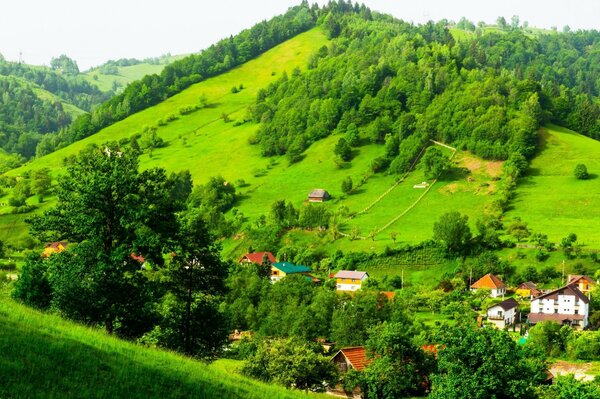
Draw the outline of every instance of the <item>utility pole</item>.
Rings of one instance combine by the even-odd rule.
[[[401,274],[401,289],[403,289],[404,283],[404,269],[402,269]]]
[[[562,285],[566,284],[565,283],[565,262],[563,258],[562,265]]]

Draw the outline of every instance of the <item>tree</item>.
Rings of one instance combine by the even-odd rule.
[[[344,138],[340,138],[334,149],[334,154],[338,156],[344,161],[350,161],[352,158],[352,148]]]
[[[291,338],[286,340],[278,339],[261,342],[255,354],[249,358],[243,367],[242,373],[266,382],[272,382],[290,388],[315,391],[323,391],[326,387],[335,383],[337,376],[337,369],[330,359],[317,351],[317,345],[310,345],[298,339]]]
[[[517,242],[519,242],[530,235],[527,225],[527,223],[523,222],[520,218],[516,217],[507,227],[507,233],[511,235],[517,239]]]
[[[496,23],[500,29],[505,30],[507,26],[507,24],[506,19],[502,16],[501,16],[497,18]]]
[[[434,359],[423,352],[412,340],[417,334],[405,317],[404,322],[385,322],[372,328],[369,333],[369,339],[366,346],[371,362],[365,369],[360,379],[363,392],[370,398],[392,399],[397,398],[419,396],[425,393],[429,374],[434,368]]]
[[[571,399],[575,398],[580,399],[595,399],[600,397],[600,385],[595,381],[587,382],[579,381],[571,374],[563,376],[557,376],[555,384],[541,388],[539,398],[542,399]]]
[[[463,324],[443,330],[439,343],[446,346],[438,352],[438,370],[432,377],[432,390],[429,397],[433,399],[457,399],[461,398],[480,399],[489,398],[491,391],[496,398],[519,398],[534,397],[534,387],[546,379],[545,373],[546,369],[545,362],[521,349],[512,338],[505,332],[491,328],[479,329],[474,326]]]
[[[37,195],[40,203],[43,202],[44,198],[47,194],[51,186],[51,181],[50,172],[48,168],[42,168],[32,172],[32,179],[31,190],[33,194]]]
[[[52,297],[52,292],[47,274],[47,266],[38,254],[28,255],[26,259],[18,279],[15,283],[12,294],[13,298],[17,299],[29,306],[41,309],[47,309],[50,305]]]
[[[152,300],[153,292],[148,281],[148,276],[130,254],[143,254],[145,259],[158,267],[164,263],[163,253],[177,231],[174,204],[169,195],[170,189],[164,169],[152,169],[139,173],[137,154],[121,151],[114,143],[102,146],[89,146],[68,167],[66,175],[61,178],[57,191],[57,206],[31,220],[31,233],[42,241],[67,240],[78,244],[72,249],[49,257],[48,264],[54,305],[68,316],[92,323],[103,323],[107,332],[112,333],[117,326],[121,334],[130,334],[133,327],[138,334],[149,326],[139,320],[149,308],[146,304]]]
[[[390,237],[392,240],[395,245],[396,243],[396,241],[398,236],[398,232],[394,231],[390,232]]]
[[[440,177],[444,170],[448,169],[450,166],[450,162],[440,149],[434,146],[427,148],[427,149],[420,162],[424,167],[425,175],[427,179],[434,179]]]
[[[218,297],[224,293],[225,287],[224,282],[227,275],[227,268],[219,256],[220,247],[215,244],[210,235],[200,212],[193,211],[180,217],[178,234],[176,240],[177,244],[166,271],[168,293],[164,302],[163,318],[156,332],[159,341],[163,346],[183,352],[191,356],[209,357],[219,352],[226,340],[227,333],[225,317],[218,309]]]
[[[519,16],[515,15],[514,14],[511,18],[511,28],[513,29],[517,29],[519,26]]]
[[[342,192],[346,194],[350,193],[352,191],[353,185],[352,178],[349,176],[342,181],[341,188]]]
[[[587,168],[585,164],[577,164],[574,170],[574,175],[576,179],[581,180],[585,180],[589,178],[589,176]]]
[[[472,236],[468,223],[468,216],[459,214],[461,213],[454,211],[442,215],[439,220],[433,226],[434,240],[444,243],[447,249],[449,254],[460,254],[465,252]]]

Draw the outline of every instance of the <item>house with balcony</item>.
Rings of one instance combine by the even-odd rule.
[[[488,308],[487,313],[487,318],[488,322],[501,329],[512,324],[513,324],[519,320],[519,304],[514,298],[510,298]]]
[[[575,329],[583,329],[588,325],[589,315],[589,298],[579,290],[577,286],[571,284],[546,293],[536,298],[531,301],[531,310],[528,318],[528,322],[533,325],[543,321],[552,321],[564,325],[569,325]]]

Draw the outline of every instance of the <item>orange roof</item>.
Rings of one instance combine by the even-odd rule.
[[[386,296],[388,300],[393,300],[395,296],[395,292],[391,291],[390,292],[386,291],[381,291],[381,295],[382,294]]]
[[[344,348],[339,351],[346,357],[346,358],[353,368],[358,371],[362,371],[366,366],[371,363],[371,359],[368,359],[366,355],[366,351],[364,347],[360,346],[361,347],[354,347]]]
[[[580,280],[583,280],[588,283],[594,285],[596,285],[596,281],[592,278],[586,275],[569,275],[568,284],[567,282],[568,286],[570,284],[579,283]]]
[[[481,289],[479,288],[493,289],[506,288],[505,284],[496,276],[488,273],[477,281],[471,285],[471,288]]]
[[[131,253],[130,256],[133,260],[135,260],[140,263],[144,263],[145,262],[145,258],[140,254]]]

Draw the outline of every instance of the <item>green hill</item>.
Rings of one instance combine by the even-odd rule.
[[[293,398],[322,397],[287,390],[245,378],[238,374],[239,362],[223,360],[208,364],[165,351],[147,348],[109,336],[102,332],[66,321],[56,316],[41,313],[9,300],[0,287],[0,398],[122,398],[217,398]]]
[[[349,233],[355,225],[361,236],[366,237],[373,229],[381,229],[374,239],[353,241],[346,237],[332,242],[322,242],[316,233],[291,231],[288,235],[287,242],[309,242],[311,246],[320,246],[327,250],[344,249],[381,250],[392,243],[389,232],[399,232],[399,241],[414,243],[430,238],[433,222],[447,210],[459,210],[470,215],[473,223],[487,202],[493,198],[494,190],[481,188],[494,186],[489,180],[499,172],[488,173],[486,165],[497,165],[475,158],[467,152],[459,152],[455,158],[456,173],[437,183],[420,199],[424,191],[412,187],[426,179],[420,169],[408,174],[405,181],[397,185],[394,175],[371,174],[370,164],[373,159],[383,154],[384,147],[373,144],[362,146],[348,167],[340,168],[333,159],[333,149],[339,137],[334,135],[317,142],[307,150],[301,162],[290,165],[285,157],[263,158],[259,147],[247,144],[259,125],[249,122],[243,123],[248,106],[252,104],[258,90],[297,66],[304,67],[310,55],[327,41],[319,28],[302,34],[232,71],[197,84],[164,102],[117,123],[92,136],[32,162],[8,174],[17,175],[45,166],[59,173],[64,158],[77,153],[88,144],[126,139],[141,132],[144,126],[157,126],[157,134],[168,144],[142,156],[142,167],[162,166],[171,171],[189,169],[196,184],[203,184],[210,176],[221,175],[228,181],[245,180],[245,186],[239,189],[242,198],[236,206],[251,222],[268,211],[274,200],[287,199],[297,207],[302,206],[312,188],[326,188],[335,198],[327,205],[333,210],[345,205],[351,213],[358,213],[376,202],[369,210],[341,225],[342,232]],[[0,239],[22,238],[24,234],[23,216],[3,215],[0,220]],[[186,115],[180,115],[179,108],[197,103],[200,96],[206,96],[210,106]],[[365,177],[365,182],[350,195],[342,195],[341,182],[349,175],[357,185]],[[234,256],[247,244],[242,240],[230,240],[225,243],[226,253]],[[170,114],[177,114],[177,119],[163,126],[158,125],[159,119],[164,119]],[[467,168],[474,181],[468,182],[461,168]],[[245,87],[240,92],[232,93],[231,87]],[[233,121],[226,123],[222,117],[224,113]],[[390,189],[388,194],[376,201]]]
[[[108,91],[121,88],[134,81],[141,79],[144,75],[159,74],[163,70],[165,66],[174,61],[183,58],[183,54],[176,56],[164,56],[156,59],[156,61],[151,63],[145,60],[139,61],[133,65],[127,65],[123,66],[115,65],[110,69],[106,68],[107,64],[84,72],[84,76],[88,82],[96,86],[103,91]]]
[[[551,241],[558,242],[570,233],[576,233],[580,242],[594,248],[600,248],[600,231],[597,226],[600,219],[600,185],[597,180],[600,173],[600,142],[559,126],[550,125],[541,131],[540,140],[540,153],[532,160],[528,176],[522,179],[519,183],[512,210],[507,214],[507,219],[518,216],[528,223],[532,231],[547,234]],[[588,180],[577,180],[573,173],[575,166],[581,163],[585,164],[592,177]]]

